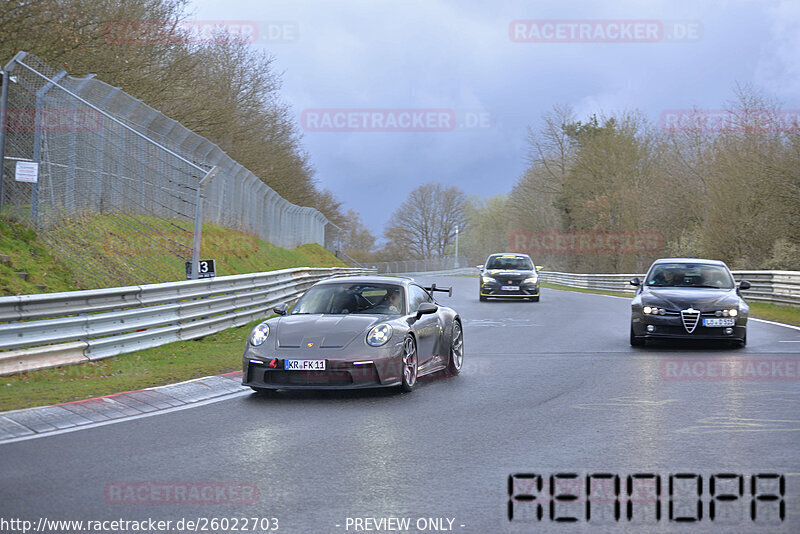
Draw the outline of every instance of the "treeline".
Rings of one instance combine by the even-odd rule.
[[[317,185],[309,158],[301,143],[301,136],[290,109],[280,98],[281,80],[273,65],[274,57],[255,49],[243,38],[221,32],[199,39],[186,28],[188,0],[3,0],[0,17],[0,58],[4,63],[20,50],[34,53],[55,68],[64,69],[75,77],[95,72],[100,80],[117,86],[215,143],[290,202],[319,209],[334,223],[343,226],[348,222],[335,196]]]
[[[556,107],[544,115],[540,128],[528,132],[528,166],[509,194],[485,199],[473,199],[469,206],[469,234],[464,241],[465,249],[478,261],[497,249],[531,250],[537,264],[544,264],[548,269],[581,272],[643,272],[654,258],[666,256],[706,257],[723,260],[736,269],[800,269],[800,134],[796,113],[789,113],[749,88],[737,88],[734,101],[721,113],[692,110],[678,114],[680,120],[651,123],[639,112],[625,112],[579,120],[568,107]],[[574,236],[601,241],[613,235],[619,236],[616,252],[575,246]],[[564,238],[560,248],[553,235]],[[658,241],[658,251],[647,247]]]

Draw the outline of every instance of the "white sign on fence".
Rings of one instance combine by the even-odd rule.
[[[29,162],[17,161],[15,169],[15,180],[20,182],[37,183],[38,181],[38,176],[39,164],[34,162]]]

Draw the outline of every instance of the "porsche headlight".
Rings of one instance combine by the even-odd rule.
[[[536,284],[538,281],[538,275],[534,275],[530,277],[526,279],[525,278],[525,283],[529,283]]]
[[[264,343],[268,336],[270,330],[269,325],[265,323],[261,323],[255,327],[252,331],[250,335],[250,343],[254,346],[258,346]]]
[[[381,346],[387,343],[391,337],[392,333],[392,329],[390,325],[386,324],[380,324],[372,328],[367,335],[366,341],[370,346],[377,347]]]
[[[487,276],[482,276],[481,279],[482,279],[482,283],[496,282],[496,281],[493,277]]]

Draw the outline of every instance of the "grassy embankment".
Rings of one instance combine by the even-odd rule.
[[[241,369],[241,356],[246,336],[256,323],[220,332],[196,341],[177,342],[96,362],[37,371],[0,378],[0,411],[64,402],[166,384],[213,374],[218,374]],[[13,221],[0,219],[0,254],[6,255],[0,263],[0,295],[11,295],[74,290],[85,287],[85,280],[79,267],[54,256],[46,245],[37,239],[35,232]],[[303,266],[346,266],[340,260],[319,245],[306,245],[290,250],[280,248],[250,235],[212,225],[203,225],[202,256],[216,259],[218,275],[240,274]],[[104,238],[103,249],[113,251],[137,250],[141,236],[128,234],[118,228]],[[84,235],[78,234],[79,227],[70,228],[71,239],[90,240],[87,236],[96,235],[100,227],[108,231],[109,220],[96,217],[94,221],[83,221]],[[183,267],[180,258],[171,259],[167,253],[163,263],[171,260],[180,273]],[[17,272],[27,272],[27,280],[21,279]]]

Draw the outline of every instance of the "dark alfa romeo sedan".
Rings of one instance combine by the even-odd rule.
[[[686,339],[727,340],[742,346],[746,345],[746,329],[749,307],[739,292],[751,287],[749,282],[742,281],[737,285],[731,272],[725,262],[705,259],[667,258],[656,260],[650,267],[643,283],[636,277],[629,282],[638,288],[632,302],[632,314],[630,330],[630,345],[644,345],[647,339],[661,338]]]

